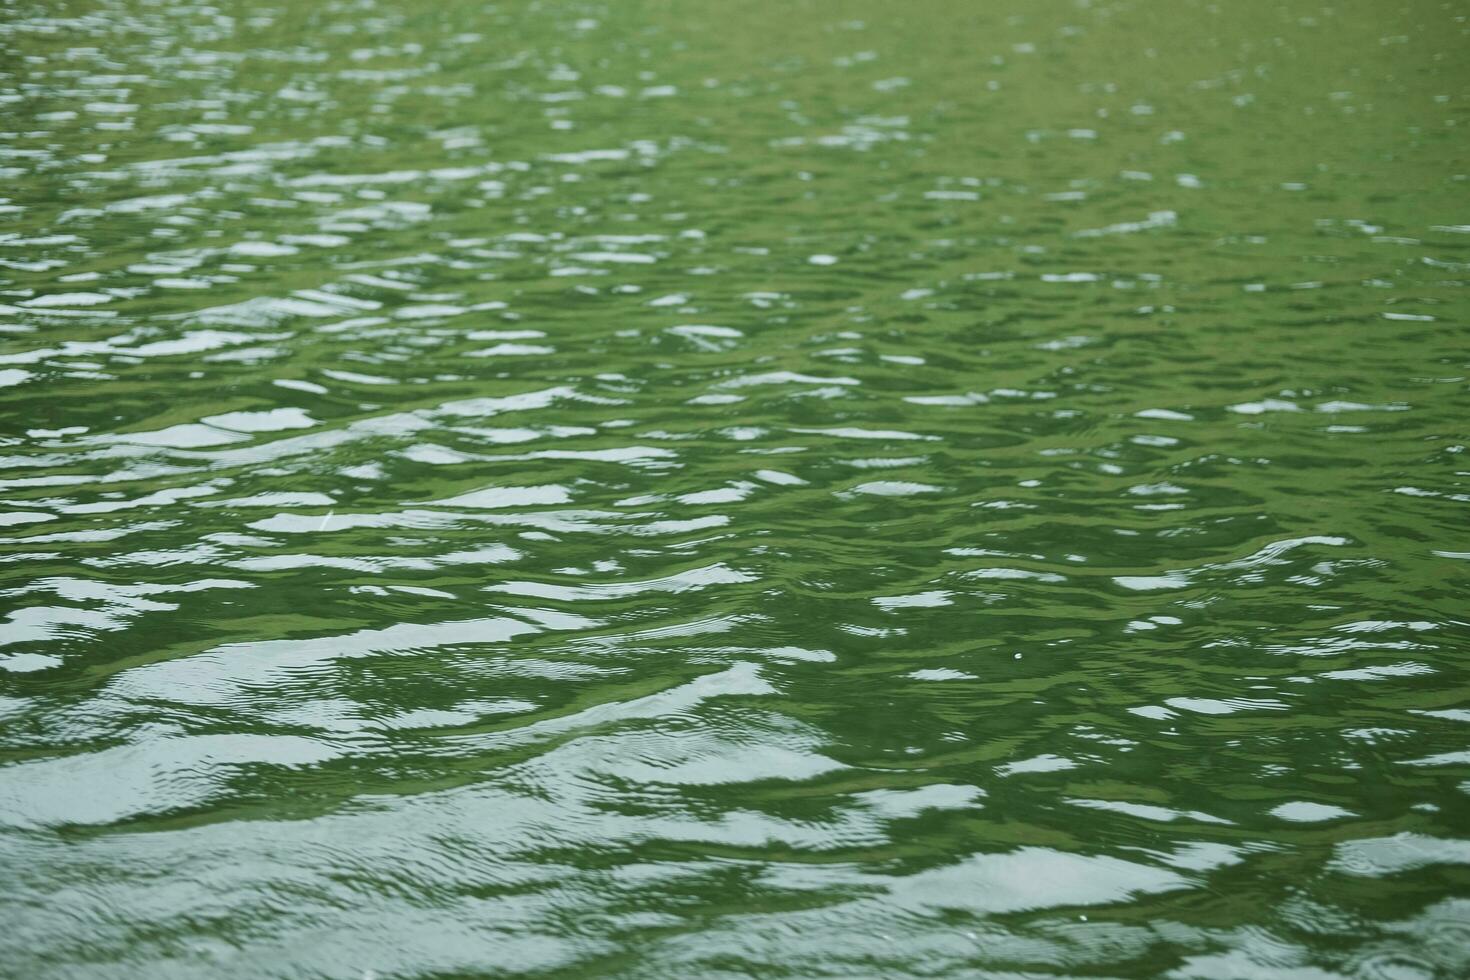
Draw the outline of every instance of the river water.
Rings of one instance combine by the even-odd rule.
[[[1470,973],[1470,339],[1470,25],[1459,4],[799,0],[570,2],[0,2],[0,735],[0,975],[42,977],[866,976],[1416,978]]]

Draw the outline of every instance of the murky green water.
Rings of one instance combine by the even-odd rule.
[[[1470,21],[1457,3],[1195,2],[418,2],[239,3],[0,1],[0,486],[0,909],[0,974],[17,977],[900,976],[1445,977],[1470,973],[1470,339]]]

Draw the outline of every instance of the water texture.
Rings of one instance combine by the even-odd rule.
[[[0,974],[11,977],[953,977],[1406,978],[1470,976],[1470,22],[1463,4],[1437,2],[765,0],[187,2],[176,0],[0,0]]]

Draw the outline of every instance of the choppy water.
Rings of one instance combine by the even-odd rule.
[[[1470,25],[1456,4],[1171,3],[476,2],[184,3],[7,0],[0,4],[0,413],[4,414],[0,656],[0,973],[11,977],[932,976],[1423,977],[1470,973],[1469,441]]]

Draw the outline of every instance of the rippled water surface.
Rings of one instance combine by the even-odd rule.
[[[0,936],[0,974],[17,977],[898,976],[1446,977],[1470,974],[1470,301],[1470,23],[1461,4],[1341,2],[629,0],[625,2],[0,0]]]

